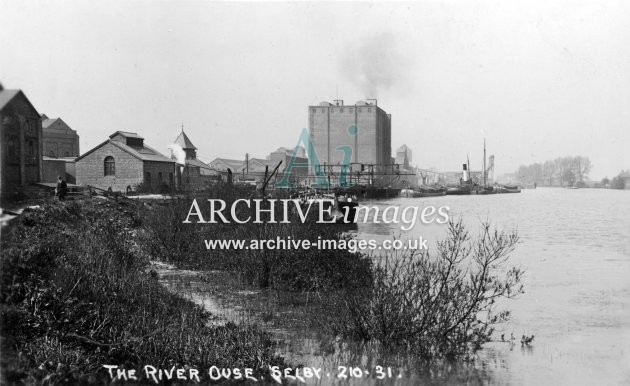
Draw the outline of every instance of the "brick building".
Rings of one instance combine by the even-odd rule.
[[[76,176],[78,185],[89,185],[104,189],[125,192],[131,190],[154,191],[174,187],[175,166],[175,162],[144,143],[144,139],[135,133],[116,131],[107,140],[76,159]]]
[[[42,120],[43,146],[44,151],[43,155],[53,158],[71,157],[75,158],[80,155],[79,144],[79,136],[76,131],[72,129],[60,118],[48,118],[45,114],[41,116]]]
[[[42,121],[43,147],[43,167],[42,182],[55,182],[58,176],[62,176],[69,183],[76,184],[75,158],[79,156],[80,152],[79,147],[79,136],[76,131],[72,129],[60,118],[48,118],[44,113],[41,117]]]
[[[12,195],[28,184],[41,181],[42,173],[42,128],[39,114],[31,103],[21,90],[5,90],[0,84],[0,190],[4,199],[5,195]]]

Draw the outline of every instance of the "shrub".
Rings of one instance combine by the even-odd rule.
[[[336,316],[326,320],[327,327],[334,333],[362,340],[374,340],[383,345],[402,347],[421,358],[449,358],[465,356],[474,353],[485,343],[489,341],[497,324],[507,321],[510,315],[508,311],[496,311],[496,302],[501,298],[512,298],[523,292],[521,283],[522,271],[517,268],[506,269],[508,258],[518,240],[517,233],[505,233],[491,230],[489,225],[484,224],[478,237],[473,240],[460,222],[449,224],[448,238],[437,245],[437,257],[427,252],[408,251],[391,253],[375,268],[372,287],[344,294],[333,301],[337,306]]]
[[[2,241],[2,266],[1,317],[3,373],[7,380],[30,383],[84,383],[107,377],[101,366],[105,364],[123,365],[129,368],[138,368],[145,364],[161,366],[185,365],[201,369],[210,365],[253,368],[258,373],[266,373],[269,364],[282,364],[282,360],[274,355],[274,347],[268,335],[254,326],[230,324],[224,327],[208,327],[209,314],[198,306],[166,290],[145,268],[148,256],[137,244],[137,212],[132,208],[109,202],[59,202],[23,215]]]
[[[152,255],[183,267],[210,270],[223,270],[235,273],[246,283],[258,286],[295,291],[309,290],[320,290],[367,285],[371,280],[371,261],[360,253],[352,253],[346,250],[291,249],[259,250],[220,249],[208,250],[204,243],[204,239],[223,240],[274,240],[279,237],[286,240],[290,235],[293,240],[307,239],[316,242],[318,236],[325,240],[339,240],[344,237],[337,226],[329,224],[319,224],[314,221],[301,222],[296,213],[291,213],[290,223],[238,224],[183,223],[191,207],[192,198],[173,200],[169,205],[148,210],[143,215],[142,244]],[[228,208],[236,197],[227,190],[212,192],[226,201]],[[242,219],[253,215],[252,209],[239,205],[237,216]],[[199,195],[196,200],[201,203],[208,197]],[[281,208],[278,208],[277,218],[282,218]]]

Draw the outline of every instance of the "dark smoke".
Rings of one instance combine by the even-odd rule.
[[[374,35],[367,36],[349,45],[340,62],[342,74],[353,82],[356,87],[362,92],[364,97],[378,97],[379,91],[392,90],[400,94],[407,86],[402,80],[407,76],[406,72],[409,67],[409,61],[393,33],[385,32]]]

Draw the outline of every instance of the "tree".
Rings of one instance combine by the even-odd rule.
[[[590,159],[588,157],[578,156],[574,158],[574,166],[575,174],[580,182],[584,180],[582,179],[587,176],[590,171],[592,167]]]
[[[544,162],[543,167],[543,181],[550,187],[553,183],[553,178],[555,177],[556,173],[556,164],[552,161],[549,160]]]

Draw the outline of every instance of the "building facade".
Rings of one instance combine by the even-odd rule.
[[[80,153],[79,144],[79,136],[76,131],[72,129],[60,118],[49,118],[45,115],[42,115],[43,148],[44,150],[43,155],[48,157],[55,158],[70,157],[74,158],[78,157]]]
[[[397,149],[396,154],[395,163],[401,167],[401,168],[410,169],[410,166],[412,162],[412,151],[407,145],[403,145]]]
[[[27,184],[41,181],[42,175],[42,128],[39,114],[21,90],[5,90],[0,84],[0,179],[0,190],[3,195],[18,191]]]
[[[158,191],[175,187],[175,162],[144,143],[144,139],[135,133],[118,131],[111,135],[109,139],[77,158],[75,163],[77,184],[93,186],[102,189],[123,192],[140,190],[145,191]]]
[[[347,157],[343,149],[353,149],[349,162],[375,166],[376,170],[382,171],[391,169],[391,116],[378,106],[376,100],[360,101],[353,105],[345,105],[342,100],[336,100],[335,103],[323,102],[316,106],[309,106],[309,135],[321,165],[342,165]]]

